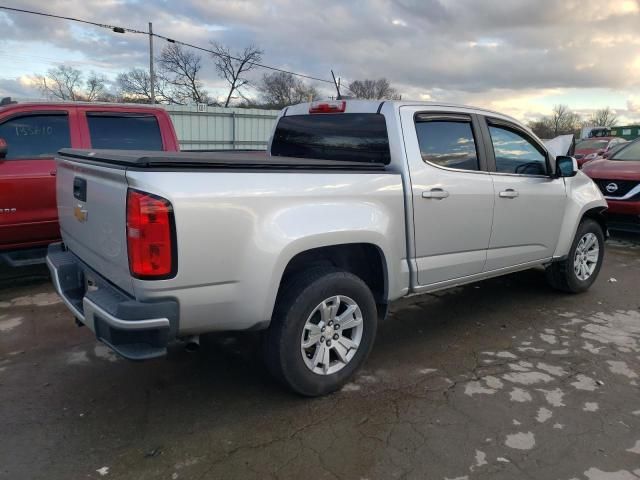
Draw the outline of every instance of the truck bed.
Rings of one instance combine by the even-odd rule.
[[[256,329],[270,318],[280,278],[289,261],[300,252],[330,244],[372,243],[386,252],[387,269],[399,280],[388,286],[390,294],[397,297],[405,280],[405,252],[404,199],[401,176],[381,164],[278,157],[252,152],[219,152],[168,154],[152,152],[82,150],[62,150],[57,158],[57,195],[62,237],[66,248],[80,262],[131,299],[145,303],[177,298],[180,309],[178,330],[182,336],[208,331]],[[132,277],[128,257],[127,216],[128,195],[130,191],[144,192],[166,200],[171,206],[174,221],[177,269],[174,277],[155,281]]]
[[[99,150],[63,149],[58,153],[62,157],[72,159],[77,162],[106,164],[133,169],[247,169],[303,170],[314,169],[324,170],[329,169],[354,171],[380,171],[385,169],[385,164],[379,163],[287,157],[270,156],[266,151],[246,152],[161,152],[118,150]]]

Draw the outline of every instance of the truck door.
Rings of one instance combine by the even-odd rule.
[[[490,238],[494,199],[492,177],[486,170],[486,159],[476,116],[466,113],[462,110],[442,111],[409,106],[401,108],[401,119],[411,183],[415,244],[415,259],[419,286],[431,285],[483,272]]]
[[[59,149],[71,146],[69,113],[63,110],[16,113],[0,121],[0,138],[4,139],[8,147],[7,157],[0,160],[0,249],[43,245],[60,237],[57,219],[55,188],[55,167],[54,155]]]
[[[487,141],[487,157],[494,183],[495,195],[495,204],[493,224],[485,271],[489,271],[516,266],[551,258],[556,247],[566,204],[566,193],[564,180],[552,175],[549,155],[545,148],[527,132],[517,125],[500,119],[487,118],[481,122]]]

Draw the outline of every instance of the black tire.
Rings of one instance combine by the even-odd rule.
[[[264,353],[267,366],[274,377],[287,387],[297,393],[306,396],[318,396],[328,394],[342,387],[365,361],[373,345],[377,327],[377,312],[375,300],[368,286],[358,277],[350,273],[329,267],[323,267],[295,275],[282,287],[277,299],[271,324],[264,337]],[[356,302],[362,314],[363,324],[362,338],[353,358],[336,373],[325,375],[315,373],[308,368],[302,356],[301,341],[304,327],[307,320],[316,307],[325,300],[336,295],[347,296]]]
[[[570,293],[578,293],[586,291],[593,284],[597,277],[602,266],[604,255],[604,234],[600,225],[595,221],[586,217],[580,223],[567,258],[564,261],[552,263],[546,270],[547,281],[555,289]],[[593,272],[586,280],[579,279],[575,272],[574,267],[576,249],[580,240],[588,233],[592,233],[596,236],[598,243],[599,251],[597,263]]]

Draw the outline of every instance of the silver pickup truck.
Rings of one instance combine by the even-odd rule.
[[[340,388],[364,362],[374,342],[378,322],[385,317],[389,303],[401,297],[438,290],[542,265],[552,286],[568,292],[583,292],[595,281],[602,263],[606,230],[602,214],[607,205],[596,185],[578,170],[573,157],[553,157],[529,129],[510,117],[486,110],[453,105],[400,101],[348,101],[300,104],[281,111],[267,153],[174,153],[96,150],[62,150],[57,158],[57,197],[63,243],[50,246],[47,260],[57,291],[78,321],[88,326],[99,339],[127,359],[145,359],[165,355],[169,342],[215,331],[263,330],[265,361],[276,378],[303,395],[321,395]]]

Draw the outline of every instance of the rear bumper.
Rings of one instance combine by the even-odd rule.
[[[173,300],[164,300],[151,303],[138,302],[112,285],[107,280],[91,269],[71,252],[63,249],[61,243],[49,245],[46,261],[50,271],[55,289],[65,304],[78,320],[93,331],[97,338],[125,358],[132,360],[142,360],[164,356],[167,351],[167,344],[176,336],[178,319],[178,303]]]

